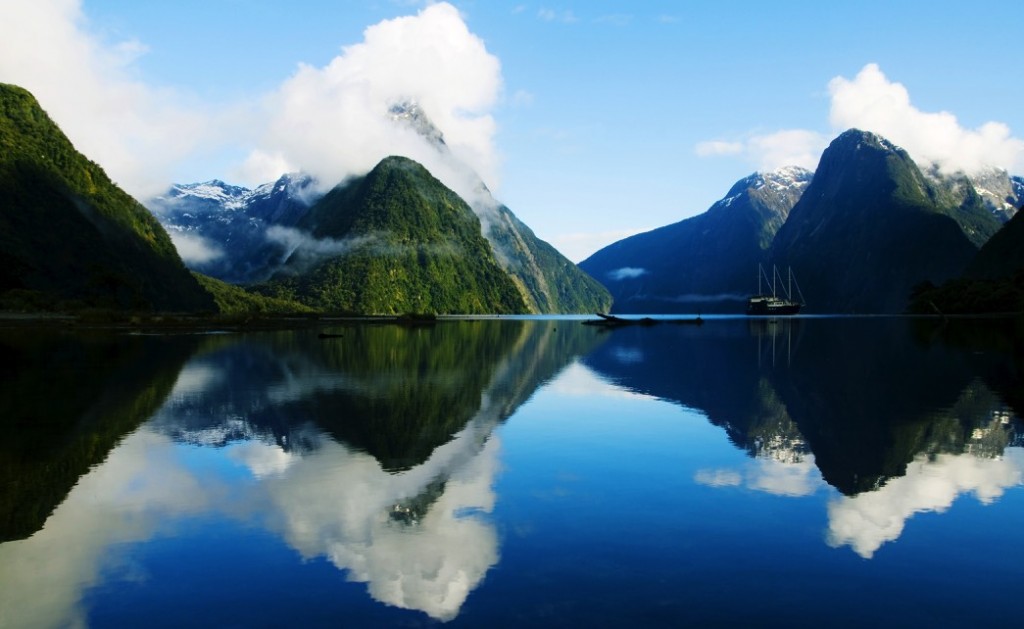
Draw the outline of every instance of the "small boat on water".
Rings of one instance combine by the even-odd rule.
[[[802,293],[793,275],[791,268],[787,268],[787,281],[784,283],[778,269],[773,265],[773,275],[769,281],[763,266],[759,264],[758,275],[758,294],[749,298],[747,308],[747,315],[797,315],[805,304]],[[771,294],[762,291],[762,278],[771,286]],[[794,298],[793,287],[796,283],[796,290],[800,298],[799,302]],[[780,287],[783,295],[779,294]]]

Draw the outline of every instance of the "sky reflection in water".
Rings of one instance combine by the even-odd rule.
[[[31,537],[8,534],[0,548],[0,626],[126,626],[146,618],[214,625],[230,622],[384,623],[617,624],[643,618],[654,624],[738,622],[803,624],[792,604],[844,609],[851,625],[879,620],[850,590],[830,588],[825,574],[884,602],[897,619],[953,619],[1007,593],[963,584],[984,573],[990,584],[1015,570],[1003,552],[1023,511],[1024,455],[1019,421],[1007,400],[1020,400],[1012,355],[909,329],[907,323],[805,321],[774,330],[736,321],[712,321],[701,329],[670,326],[601,332],[566,320],[449,323],[424,329],[347,327],[344,338],[325,342],[303,332],[202,342],[185,353],[152,412],[86,472]],[[145,408],[145,396],[109,376],[131,403],[98,408]],[[123,359],[125,370],[153,354],[128,347],[105,361]],[[908,594],[935,603],[926,615],[913,616]],[[204,580],[232,584],[222,598],[204,590]],[[751,598],[744,610],[725,604],[735,590]],[[934,563],[959,579],[922,572]],[[959,539],[956,550],[930,544]]]

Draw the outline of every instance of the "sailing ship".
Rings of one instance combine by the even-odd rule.
[[[758,273],[758,294],[749,298],[747,308],[747,315],[796,315],[805,304],[802,293],[793,275],[791,268],[787,268],[787,277],[784,283],[778,269],[773,264],[773,275],[769,281],[763,266],[759,264]],[[771,286],[771,294],[762,291],[762,278]],[[793,290],[794,284],[801,300],[797,301],[793,297]],[[780,296],[779,291],[780,287],[784,295]]]

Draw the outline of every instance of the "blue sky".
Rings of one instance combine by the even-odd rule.
[[[919,160],[966,171],[988,163],[1024,175],[1024,84],[1016,77],[1022,57],[1018,40],[1005,25],[1020,13],[1012,2],[611,2],[459,2],[433,6],[416,1],[226,0],[140,2],[124,0],[7,0],[0,9],[0,80],[29,87],[77,145],[136,196],[143,197],[170,183],[213,179],[255,186],[280,169],[304,168],[327,178],[366,171],[376,149],[399,152],[408,145],[351,112],[401,93],[415,97],[446,135],[460,159],[477,169],[496,195],[540,235],[576,261],[626,234],[671,223],[702,212],[749,172],[793,163],[811,167],[828,141],[850,125],[877,131],[905,147]],[[436,165],[447,184],[456,175]]]

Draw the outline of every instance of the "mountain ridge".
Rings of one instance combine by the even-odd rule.
[[[774,237],[810,180],[811,172],[798,167],[789,167],[766,173],[755,173],[736,182],[725,196],[703,213],[678,222],[621,240],[602,249],[580,263],[580,267],[602,282],[616,299],[612,309],[617,312],[734,312],[740,310],[754,280],[758,264],[767,261],[767,252]]]
[[[723,198],[703,213],[608,245],[579,264],[612,291],[616,312],[743,312],[743,304],[756,288],[755,274],[759,263],[792,268],[808,301],[806,312],[904,312],[913,287],[922,281],[940,282],[960,274],[984,243],[988,242],[1012,213],[1005,207],[1024,186],[1024,181],[999,170],[973,175],[944,175],[935,168],[922,170],[904,150],[877,134],[851,129],[837,136],[823,153],[813,176],[808,170],[798,186],[783,181],[784,170],[772,177],[756,173],[735,183]],[[974,181],[988,182],[980,193]]]
[[[514,313],[525,311],[526,305],[510,277],[501,269],[481,231],[480,221],[464,200],[431,175],[421,164],[407,158],[391,155],[364,176],[352,178],[314,203],[295,226],[320,245],[295,248],[280,270],[260,290],[272,296],[285,297],[322,310],[370,314],[433,313],[463,314]]]
[[[838,136],[824,151],[814,177],[772,243],[771,258],[779,264],[791,267],[799,278],[811,312],[904,312],[912,287],[923,281],[941,282],[962,272],[983,241],[998,229],[999,223],[974,195],[958,203],[943,190],[930,183],[906,151],[874,133],[851,129]]]
[[[186,269],[164,228],[145,208],[111,181],[102,168],[78,152],[29,92],[17,86],[0,84],[0,195],[6,200],[0,206],[0,294],[9,306],[50,309],[94,307],[134,310],[189,311],[214,311],[213,300]]]

